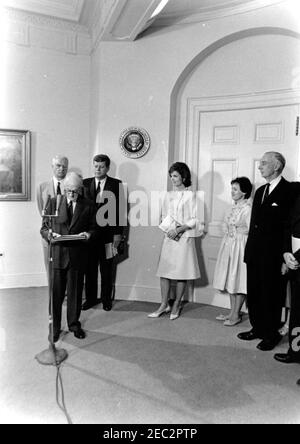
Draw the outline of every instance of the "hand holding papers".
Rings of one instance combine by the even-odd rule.
[[[117,249],[114,247],[113,243],[108,243],[106,244],[105,245],[106,259],[111,259],[117,255],[118,253]]]
[[[177,230],[175,229],[181,226],[181,224],[175,220],[172,216],[168,215],[167,215],[159,226],[159,228],[167,234],[170,239],[177,241],[179,241],[182,235],[182,233],[177,233],[176,235]],[[175,230],[175,234],[173,233]]]

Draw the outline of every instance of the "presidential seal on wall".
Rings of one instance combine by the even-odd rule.
[[[120,143],[121,149],[124,155],[130,158],[136,159],[141,157],[145,155],[149,149],[150,145],[150,137],[148,133],[143,129],[135,127],[130,127],[122,132],[120,139]]]

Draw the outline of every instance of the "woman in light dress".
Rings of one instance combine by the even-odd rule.
[[[230,210],[226,215],[225,220],[225,234],[221,244],[218,256],[214,275],[213,286],[216,289],[228,293],[230,297],[230,303],[231,309],[228,317],[222,314],[217,317],[218,320],[224,321],[224,326],[234,326],[241,322],[241,309],[245,301],[247,290],[247,276],[246,265],[244,262],[244,252],[249,230],[251,213],[251,205],[248,199],[250,198],[252,190],[252,185],[250,181],[247,177],[239,177],[231,181],[231,195],[234,203]]]
[[[170,319],[174,320],[179,317],[181,309],[181,300],[185,292],[188,280],[193,280],[200,277],[200,273],[196,251],[195,242],[195,237],[202,235],[199,228],[200,223],[197,217],[199,210],[197,203],[196,193],[188,189],[191,184],[191,173],[186,163],[176,162],[169,168],[169,173],[173,186],[173,191],[167,193],[163,204],[162,213],[162,222],[159,227],[165,232],[158,265],[157,276],[160,277],[161,293],[162,303],[156,311],[147,316],[151,318],[157,318],[165,313],[170,313]],[[176,281],[176,297],[171,310],[169,303],[169,292],[172,279]]]

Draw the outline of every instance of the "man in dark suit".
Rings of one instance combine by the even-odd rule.
[[[97,240],[89,245],[89,257],[85,281],[85,287],[86,299],[82,307],[84,311],[102,302],[104,311],[110,311],[112,307],[113,267],[113,257],[116,253],[122,239],[123,227],[119,219],[120,215],[120,206],[122,206],[123,199],[122,182],[107,175],[110,168],[110,160],[108,156],[100,153],[93,158],[94,173],[94,177],[84,179],[83,183],[85,196],[93,202],[94,202],[97,208]],[[98,289],[98,266],[100,266],[101,282],[101,299],[97,299]]]
[[[300,363],[300,198],[299,196],[293,208],[287,228],[286,233],[286,246],[284,256],[285,262],[289,269],[289,274],[291,285],[291,304],[290,311],[289,334],[289,348],[287,353],[275,354],[274,357],[277,361],[285,363],[293,363],[295,362]]]
[[[62,306],[67,288],[67,320],[69,330],[73,332],[75,337],[81,339],[85,338],[85,333],[82,329],[79,319],[81,310],[82,296],[85,269],[87,261],[88,248],[88,244],[96,233],[96,210],[93,203],[82,197],[80,194],[82,187],[82,179],[75,173],[70,173],[66,176],[64,184],[65,190],[65,195],[51,199],[45,211],[46,214],[54,214],[57,210],[58,216],[53,219],[52,228],[49,223],[49,218],[44,217],[41,232],[43,238],[48,241],[52,233],[54,242],[52,245],[53,271],[52,275],[53,293],[53,342],[58,341],[60,333],[61,323]],[[82,238],[79,240],[59,240],[62,235],[78,235]]]
[[[281,273],[284,249],[284,230],[292,205],[294,197],[293,185],[285,180],[282,176],[282,172],[285,166],[285,158],[278,152],[266,152],[260,162],[259,169],[263,178],[267,181],[266,185],[260,187],[256,192],[254,198],[249,233],[245,251],[245,261],[247,265],[247,296],[249,319],[253,329],[247,332],[240,333],[238,337],[243,340],[262,339],[257,348],[263,351],[272,350],[282,338],[278,331],[281,324],[281,315],[286,295],[286,279]]]

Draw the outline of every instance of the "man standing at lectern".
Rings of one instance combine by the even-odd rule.
[[[66,175],[68,171],[68,158],[62,155],[56,155],[52,160],[52,164],[53,176],[50,181],[44,182],[38,185],[37,192],[37,203],[40,215],[42,216],[42,212],[45,207],[50,195],[51,199],[52,198],[58,195],[64,195],[64,180]],[[48,244],[43,238],[42,240],[43,250],[45,266],[48,274]]]
[[[85,338],[85,333],[82,329],[79,320],[81,309],[84,274],[86,269],[88,250],[88,243],[92,239],[96,232],[95,206],[88,200],[81,196],[82,186],[82,178],[73,172],[68,174],[65,179],[65,195],[51,199],[46,209],[41,230],[41,235],[48,243],[52,232],[52,237],[55,242],[52,246],[53,288],[53,343],[59,339],[61,324],[62,305],[67,289],[67,321],[69,330],[73,332],[76,338],[81,339]],[[60,240],[60,237],[66,235],[79,235],[81,239]],[[58,214],[52,220],[52,224],[49,224],[49,219],[46,214]]]

